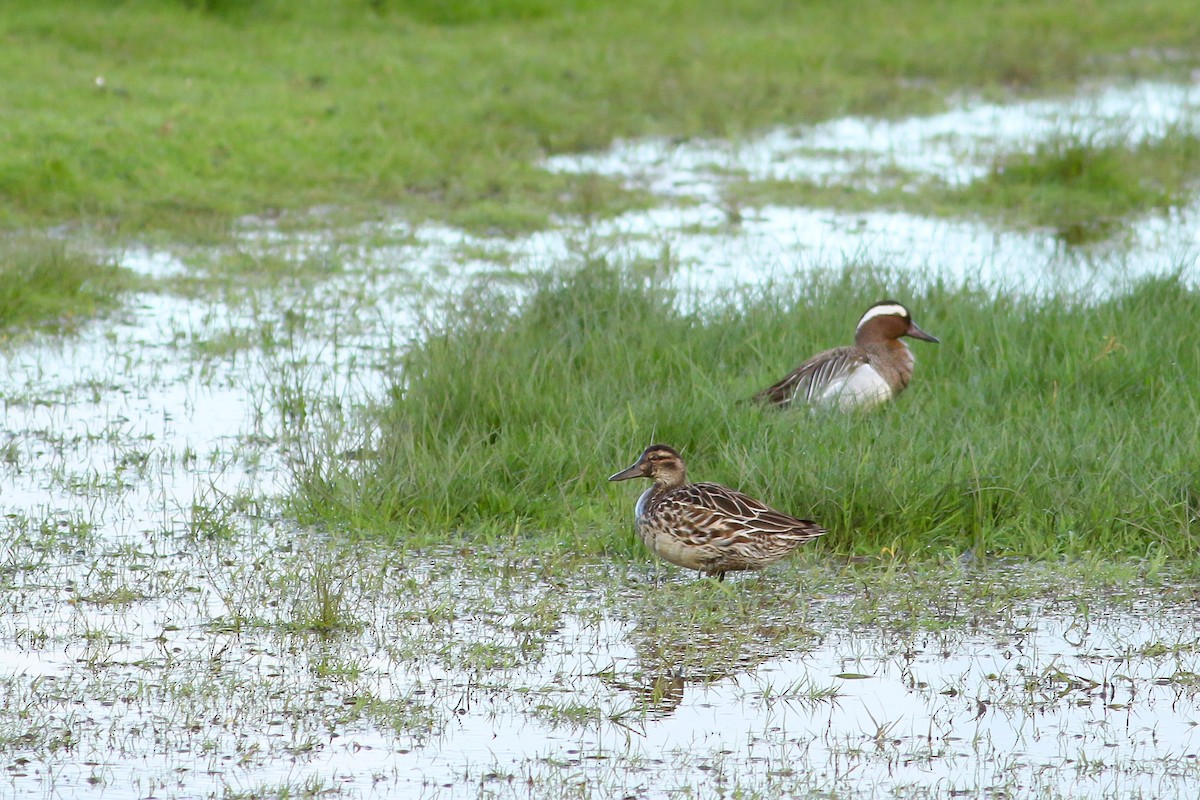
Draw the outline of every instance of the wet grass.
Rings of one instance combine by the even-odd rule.
[[[18,237],[0,242],[0,340],[31,331],[71,331],[98,313],[116,307],[123,292],[137,284],[133,275],[112,261],[102,259],[71,247],[58,240]]]
[[[243,541],[179,541],[161,532],[134,548],[94,538],[79,542],[72,559],[8,575],[3,633],[11,658],[34,659],[46,671],[0,675],[8,701],[0,712],[0,753],[18,790],[52,772],[56,788],[69,793],[89,777],[61,768],[94,749],[108,753],[104,775],[165,781],[162,796],[192,796],[258,785],[248,796],[294,796],[334,774],[348,796],[385,789],[408,794],[431,774],[454,796],[482,787],[506,796],[555,797],[586,775],[594,796],[631,795],[626,782],[684,787],[695,795],[716,784],[739,796],[776,796],[776,789],[811,795],[810,774],[849,797],[877,795],[861,782],[921,780],[894,768],[920,760],[923,768],[978,781],[960,760],[998,756],[1042,774],[1073,768],[1044,750],[991,742],[990,733],[1032,713],[1053,715],[1071,753],[1108,753],[1099,777],[1159,766],[1195,698],[1194,585],[1164,565],[1063,563],[845,562],[814,555],[723,584],[656,570],[516,557],[509,548],[398,550],[381,542],[346,543],[285,528],[256,528]],[[1118,752],[1104,743],[1104,732],[1080,737],[1093,707],[1111,715],[1125,709],[1157,721],[1155,749],[1129,742]],[[324,628],[304,623],[326,600],[333,575],[341,609],[353,609],[354,624]],[[38,542],[14,538],[3,552],[26,564],[39,555]],[[725,719],[716,743],[695,737],[712,712]],[[1195,771],[1163,777],[1154,778],[1186,795]],[[292,764],[287,785],[277,784],[270,767],[283,758]],[[229,612],[255,614],[252,624],[229,626]],[[221,764],[220,770],[198,770],[195,753]],[[897,707],[880,705],[879,684],[886,684]],[[984,735],[962,734],[964,718]],[[1020,797],[1055,796],[1029,788]],[[490,746],[472,750],[475,735]]]
[[[231,218],[248,213],[268,216],[332,205],[356,218],[374,218],[382,208],[442,219],[477,230],[516,231],[545,226],[555,214],[606,215],[647,201],[607,179],[549,174],[535,165],[544,155],[600,148],[616,138],[651,134],[736,136],[774,123],[815,121],[846,113],[889,114],[935,110],[951,92],[1059,92],[1089,77],[1187,74],[1199,40],[1194,15],[1172,0],[1123,0],[1100,4],[1014,0],[981,8],[969,2],[857,3],[852,14],[837,5],[770,3],[564,3],[518,0],[442,5],[405,2],[128,2],[56,2],[8,4],[0,14],[6,45],[0,52],[0,104],[12,111],[0,148],[1,224],[9,227],[81,220],[121,232],[169,231],[201,237],[224,234]]]
[[[36,412],[10,423],[0,460],[9,482],[0,548],[2,687],[0,754],[15,792],[66,795],[131,784],[146,796],[300,797],[378,794],[513,797],[711,796],[925,796],[929,782],[1025,797],[1070,797],[1052,783],[1079,776],[1191,795],[1199,779],[1187,748],[1168,738],[1197,699],[1193,533],[1200,507],[1194,476],[1197,355],[1189,337],[1198,297],[1176,280],[1151,281],[1108,303],[1020,301],[949,286],[918,292],[860,271],[737,295],[682,298],[660,282],[678,266],[666,260],[614,267],[596,259],[532,281],[515,274],[429,312],[414,344],[379,281],[354,269],[351,251],[292,257],[224,250],[166,285],[203,300],[169,321],[157,347],[145,321],[116,327],[63,376],[54,352],[31,365],[10,410]],[[683,446],[695,476],[725,481],[834,526],[834,535],[768,572],[717,584],[651,561],[628,530],[635,489],[603,482],[651,438]],[[901,295],[945,344],[918,348],[918,381],[893,409],[857,417],[767,413],[737,403],[816,348],[845,342],[861,307],[883,295]],[[218,389],[234,383],[263,399],[244,436],[195,409],[231,402]],[[296,458],[302,493],[290,507],[318,529],[300,530],[273,500],[278,468],[270,457]],[[506,18],[486,3],[411,12],[421,22],[488,27]],[[188,7],[240,30],[271,6],[199,0]],[[1012,730],[1034,715],[1071,717],[1040,741],[1008,744]],[[360,417],[355,390],[390,372],[393,390]],[[1151,722],[1117,729],[1122,708]],[[1052,634],[1063,619],[1074,636],[1065,650]],[[864,701],[860,687],[887,680],[886,689]],[[465,247],[462,258],[491,258],[487,247]],[[255,480],[222,479],[243,469]]]
[[[896,170],[862,177],[876,185],[869,189],[845,181],[827,185],[808,181],[732,181],[725,190],[726,203],[733,208],[768,204],[813,205],[852,210],[886,207],[925,215],[981,217],[1004,226],[1016,228],[1050,228],[1066,244],[1083,244],[1113,237],[1136,218],[1151,212],[1166,213],[1191,201],[1200,180],[1200,136],[1175,129],[1161,138],[1144,140],[1136,144],[1102,139],[1064,136],[1039,143],[1031,151],[997,155],[984,177],[958,188]]]
[[[1131,146],[1066,138],[1039,144],[1031,153],[999,157],[985,179],[971,184],[957,192],[947,192],[944,202],[1000,219],[1004,224],[1052,228],[1067,243],[1079,243],[1107,237],[1133,216],[1151,211],[1164,212],[1187,203],[1200,181],[1200,137],[1175,130],[1163,138]]]
[[[343,275],[348,258],[342,254],[337,232],[332,232],[327,245],[309,248],[301,253],[270,248],[252,239],[225,247],[199,248],[176,247],[183,268],[155,281],[155,288],[179,296],[193,299],[216,298],[231,308],[251,306],[272,292],[293,292],[299,296]],[[356,239],[356,245],[365,246],[360,239]]]
[[[515,311],[508,296],[476,295],[431,317],[423,339],[402,356],[401,377],[367,422],[334,441],[317,437],[299,467],[295,510],[303,519],[423,545],[449,539],[646,558],[629,530],[636,487],[606,484],[606,476],[629,464],[650,441],[668,442],[683,450],[693,478],[733,485],[795,514],[814,517],[833,532],[813,547],[847,554],[887,554],[911,557],[1018,555],[1050,559],[1089,553],[1193,560],[1200,521],[1198,395],[1192,390],[1200,365],[1192,336],[1200,295],[1174,277],[1146,281],[1117,298],[1091,303],[1065,297],[1025,300],[948,285],[909,291],[903,280],[883,282],[866,266],[839,276],[807,274],[794,282],[733,297],[707,298],[699,312],[652,276],[667,263],[620,268],[595,260],[539,281]],[[912,344],[919,361],[913,386],[890,407],[867,415],[776,413],[743,401],[818,349],[848,342],[860,310],[884,296],[900,296],[942,345]],[[333,454],[364,445],[375,457],[351,461]]]

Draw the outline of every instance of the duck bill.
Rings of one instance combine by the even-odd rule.
[[[923,330],[914,322],[910,322],[906,334],[911,337],[933,343],[939,343],[939,339]]]
[[[645,476],[644,465],[640,460],[637,463],[609,477],[607,481],[621,481]]]

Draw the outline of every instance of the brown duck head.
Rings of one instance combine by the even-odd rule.
[[[893,300],[886,300],[875,304],[864,313],[856,328],[855,343],[860,346],[891,340],[897,340],[904,336],[908,336],[937,344],[939,339],[921,329],[913,320],[909,311],[905,306]]]
[[[626,469],[611,476],[608,481],[619,481],[642,477],[651,479],[658,485],[671,487],[684,485],[686,481],[686,470],[679,452],[667,445],[657,444],[647,447],[636,462]]]

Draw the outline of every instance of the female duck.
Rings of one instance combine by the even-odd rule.
[[[780,559],[802,544],[827,532],[815,522],[783,514],[742,493],[714,483],[688,483],[683,459],[674,448],[662,444],[649,446],[634,465],[608,478],[611,482],[644,477],[655,482],[638,499],[635,515],[637,533],[645,545],[659,557],[671,563],[723,580],[726,572],[760,569]]]

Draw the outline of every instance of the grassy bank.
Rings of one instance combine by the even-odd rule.
[[[1200,136],[1176,128],[1160,139],[1146,140],[1133,144],[1064,137],[1043,142],[1030,151],[997,155],[987,173],[980,179],[960,187],[901,173],[891,176],[882,187],[870,189],[805,181],[744,181],[731,183],[725,192],[730,206],[774,204],[813,205],[853,210],[887,207],[924,215],[945,216],[973,215],[1013,228],[1051,228],[1063,241],[1073,244],[1099,240],[1113,235],[1138,215],[1154,212],[1162,213],[1189,201],[1200,173]]]
[[[405,381],[377,411],[378,457],[359,463],[328,455],[346,443],[319,443],[300,475],[297,511],[305,518],[425,543],[456,536],[468,540],[525,539],[586,552],[617,551],[642,557],[629,529],[637,488],[604,482],[654,440],[681,448],[693,478],[731,484],[795,514],[811,515],[833,531],[820,546],[851,554],[988,553],[1048,557],[1079,553],[1166,554],[1191,559],[1200,531],[1199,398],[1194,388],[1200,357],[1192,336],[1200,295],[1172,279],[1149,281],[1124,296],[1091,306],[1066,298],[1035,303],[946,286],[918,292],[853,271],[836,278],[805,275],[794,288],[720,299],[700,313],[682,313],[672,292],[636,271],[591,262],[561,276],[546,278],[517,312],[502,298],[477,298],[448,312],[404,358]],[[848,342],[861,309],[884,295],[908,300],[922,326],[943,338],[940,346],[914,342],[919,364],[913,386],[889,408],[867,415],[778,413],[740,402],[818,349]]]
[[[533,164],[541,155],[600,147],[618,137],[651,134],[732,136],[770,124],[810,121],[847,113],[888,114],[938,109],[949,92],[1061,91],[1087,78],[1187,72],[1200,39],[1195,15],[1173,0],[1117,0],[1103,4],[1016,0],[990,5],[926,0],[901,6],[876,0],[840,4],[723,3],[610,3],[512,0],[456,4],[379,0],[344,3],[268,0],[180,2],[9,2],[0,12],[0,106],[9,111],[0,138],[0,225],[11,227],[80,220],[125,232],[157,229],[196,235],[222,231],[231,217],[334,205],[357,216],[378,215],[381,205],[482,229],[521,230],[545,224],[553,213],[608,214],[642,200],[603,179],[548,175]]]

